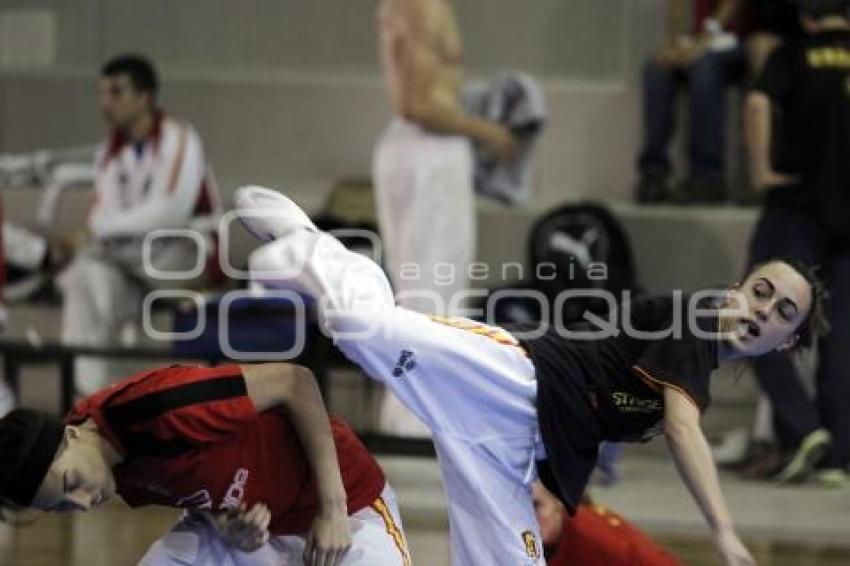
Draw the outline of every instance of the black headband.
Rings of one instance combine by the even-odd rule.
[[[0,421],[0,451],[5,462],[1,464],[7,470],[1,479],[0,494],[13,503],[24,507],[29,506],[42,483],[55,457],[64,436],[65,425],[59,419],[36,411],[25,409],[16,409]]]

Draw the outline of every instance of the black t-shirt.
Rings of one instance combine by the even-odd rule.
[[[550,326],[540,337],[528,337],[529,326],[509,327],[529,353],[536,370],[538,384],[537,405],[539,424],[549,462],[539,462],[540,477],[563,501],[572,512],[578,504],[596,460],[599,443],[604,440],[634,442],[646,441],[662,432],[664,409],[663,387],[673,387],[686,395],[701,412],[709,406],[709,376],[718,365],[717,334],[717,311],[703,311],[689,323],[690,297],[680,293],[662,297],[638,299],[618,308],[616,319],[609,317],[609,324],[585,327],[583,332],[599,332],[606,329],[615,336],[586,339],[576,334],[567,335]]]
[[[833,31],[804,36],[778,48],[770,58],[754,88],[770,96],[774,107],[773,164],[778,171],[799,175],[802,179],[796,204],[810,206],[834,233],[843,237],[850,237],[850,224],[846,220],[850,215],[850,103],[850,31]]]

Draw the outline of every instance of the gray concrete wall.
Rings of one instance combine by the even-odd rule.
[[[99,65],[110,55],[128,50],[149,54],[161,68],[163,106],[197,125],[225,194],[241,183],[254,182],[283,186],[305,206],[316,209],[335,178],[369,173],[372,147],[390,115],[379,71],[375,37],[375,0],[0,0],[0,79],[0,152],[89,143],[102,136],[93,87]],[[488,263],[523,260],[527,227],[539,213],[557,202],[590,198],[614,201],[629,198],[640,121],[638,83],[641,64],[656,42],[663,23],[663,0],[456,0],[465,40],[468,72],[474,78],[490,76],[502,67],[530,70],[543,81],[552,115],[535,160],[535,198],[525,209],[508,211],[485,205],[481,213],[481,258]],[[727,279],[738,273],[753,216],[726,211],[692,214],[675,211],[647,213],[623,206],[619,208],[633,239],[642,276],[651,290],[679,285],[688,288]],[[25,56],[45,45],[55,45],[51,58],[40,63]],[[35,16],[36,24],[21,20],[21,16]],[[673,242],[683,253],[668,253]],[[10,33],[27,26],[30,33]]]
[[[57,65],[91,65],[111,54],[127,50],[141,50],[169,67],[266,68],[377,72],[378,67],[374,37],[376,0],[191,0],[73,0],[0,0],[0,12],[49,11],[56,23]],[[506,67],[518,67],[550,77],[620,80],[631,63],[635,49],[658,29],[659,11],[665,0],[536,0],[527,3],[514,0],[457,0],[456,4],[471,69],[487,72]]]
[[[0,0],[0,21],[11,22],[0,42],[8,52],[0,58],[0,152],[91,141],[100,135],[92,84],[101,61],[123,50],[151,55],[161,69],[164,86],[161,100],[168,109],[193,121],[203,134],[210,156],[227,190],[240,181],[287,182],[305,194],[328,186],[338,175],[368,173],[371,148],[389,115],[378,66],[374,16],[377,0],[145,0]],[[536,205],[583,197],[622,198],[628,195],[639,120],[634,85],[640,63],[659,31],[663,0],[458,0],[457,7],[466,45],[467,68],[472,77],[488,77],[503,68],[530,70],[544,82],[553,117],[536,159]],[[38,26],[29,34],[12,34],[8,29],[21,27],[21,15],[34,15],[53,24]],[[56,46],[49,61],[31,62],[26,55],[49,43]]]

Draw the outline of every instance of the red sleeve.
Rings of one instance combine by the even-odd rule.
[[[91,416],[106,432],[106,436],[117,443],[120,450],[131,456],[149,456],[168,457],[204,444],[213,443],[238,433],[257,419],[257,412],[248,394],[240,368],[236,364],[214,368],[174,366],[137,374],[87,400],[72,413],[71,420],[80,420],[80,416]]]

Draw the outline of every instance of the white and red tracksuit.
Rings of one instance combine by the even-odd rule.
[[[59,279],[64,298],[62,341],[68,344],[96,347],[110,346],[122,323],[138,315],[144,292],[153,287],[180,287],[181,282],[160,280],[145,272],[143,261],[143,241],[146,234],[159,229],[195,229],[210,244],[202,253],[210,254],[213,244],[211,235],[222,209],[214,179],[206,159],[199,135],[190,124],[160,113],[151,134],[142,141],[131,141],[118,132],[99,148],[96,157],[95,199],[87,223],[93,238],[92,243],[82,250]],[[152,266],[161,271],[191,270],[199,260],[196,243],[186,238],[156,239],[151,254]],[[80,358],[77,362],[77,388],[84,393],[90,393],[104,386],[107,380],[107,366],[103,360]]]

